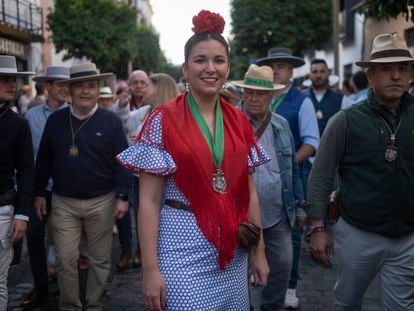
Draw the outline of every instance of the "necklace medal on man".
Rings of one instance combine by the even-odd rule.
[[[384,154],[385,159],[389,162],[392,162],[396,160],[398,156],[397,148],[396,143],[396,135],[399,129],[404,116],[404,114],[401,116],[399,121],[396,127],[395,131],[392,131],[390,127],[382,116],[378,114],[378,115],[388,131],[390,135],[389,137],[388,144],[386,150]]]
[[[69,110],[69,120],[71,132],[72,143],[69,148],[69,156],[71,157],[75,157],[79,156],[79,150],[75,143],[75,138],[77,134],[84,125],[88,122],[92,115],[92,114],[80,125],[76,131],[73,130],[72,118],[70,108]]]
[[[391,134],[390,136],[389,143],[385,152],[385,159],[390,162],[394,161],[396,160],[398,155],[397,151],[397,147],[395,145],[395,141],[396,139],[395,134]]]
[[[316,116],[318,120],[322,119],[323,117],[323,113],[319,108],[316,112]]]
[[[71,145],[69,149],[69,155],[72,157],[77,157],[79,154],[79,150],[76,145]]]
[[[224,173],[221,169],[221,165],[223,157],[224,149],[223,118],[221,108],[219,102],[216,103],[215,122],[215,141],[214,141],[210,131],[206,122],[199,108],[190,92],[187,96],[187,101],[189,105],[190,110],[195,120],[207,143],[212,154],[216,169],[212,176],[212,187],[214,191],[220,194],[224,194],[227,187],[227,182],[225,178]]]

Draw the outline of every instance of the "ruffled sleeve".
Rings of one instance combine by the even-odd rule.
[[[174,173],[177,167],[171,155],[164,149],[162,133],[162,111],[156,110],[151,115],[144,124],[139,137],[134,145],[125,150],[116,157],[122,166],[134,173],[145,172],[157,175],[164,176],[170,175]]]
[[[250,147],[250,151],[248,156],[248,160],[249,174],[253,174],[255,171],[255,167],[259,166],[271,160],[269,156],[263,148],[260,143],[257,142],[257,143]]]

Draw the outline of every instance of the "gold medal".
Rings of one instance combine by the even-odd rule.
[[[79,155],[79,151],[76,145],[71,145],[69,149],[69,155],[72,157],[77,157]]]
[[[323,118],[323,114],[321,110],[317,110],[316,113],[317,120],[318,118],[319,120]]]
[[[215,173],[213,175],[213,180],[212,182],[213,190],[218,193],[223,194],[224,194],[227,186],[227,183],[225,179],[224,174],[220,169],[217,169]]]
[[[83,122],[78,128],[75,132],[73,128],[71,113],[71,111],[69,108],[69,121],[72,137],[72,145],[70,145],[69,151],[69,155],[72,157],[77,157],[79,154],[79,150],[76,145],[75,143],[75,139],[76,135],[79,131],[89,120],[93,114],[90,114],[88,118],[85,120]]]

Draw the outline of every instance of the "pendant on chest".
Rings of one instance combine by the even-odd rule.
[[[224,173],[219,169],[217,169],[215,173],[213,175],[212,186],[214,191],[221,194],[224,194],[227,186],[226,178],[225,180]]]

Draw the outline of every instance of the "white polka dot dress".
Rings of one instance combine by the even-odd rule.
[[[161,209],[158,242],[158,262],[161,273],[166,280],[167,290],[167,310],[181,311],[190,310],[212,310],[241,311],[250,309],[247,274],[248,262],[247,254],[238,249],[235,250],[233,261],[227,265],[224,270],[220,270],[218,264],[218,252],[212,244],[208,242],[197,225],[195,217],[191,212],[175,209],[163,204]],[[189,203],[174,182],[172,176],[176,169],[176,165],[171,156],[165,151],[162,141],[162,112],[155,112],[150,121],[144,125],[143,132],[136,144],[118,155],[118,160],[131,171],[137,173],[141,170],[166,177],[163,196],[164,200],[169,199],[179,201],[188,205]],[[254,167],[268,161],[266,153],[258,153],[252,146],[248,161],[250,172],[254,171]]]

